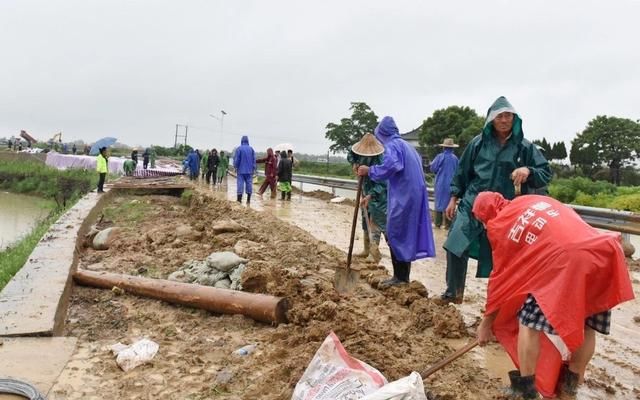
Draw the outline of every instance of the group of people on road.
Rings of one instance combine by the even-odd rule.
[[[440,144],[444,149],[429,166],[435,174],[435,226],[449,228],[443,247],[446,252],[446,289],[436,302],[443,304],[463,302],[469,256],[478,261],[477,277],[489,278],[486,313],[478,329],[478,342],[484,346],[495,335],[519,369],[510,372],[510,393],[515,398],[536,399],[541,394],[552,397],[556,391],[573,396],[595,349],[595,331],[608,334],[612,307],[634,297],[622,250],[619,234],[602,233],[589,226],[571,209],[548,197],[535,194],[547,186],[552,176],[550,167],[539,148],[524,138],[521,118],[506,98],[500,97],[489,108],[483,129],[466,147],[459,161],[452,150],[457,147],[451,138]],[[379,289],[409,283],[412,260],[435,256],[434,238],[421,159],[416,150],[401,138],[393,117],[382,118],[373,135],[366,135],[351,148],[348,159],[363,181],[363,205],[365,250],[361,255],[371,257],[375,262],[380,259],[377,237],[384,235],[389,246],[394,276],[380,283]]]
[[[257,170],[257,164],[264,163],[265,167],[264,173],[265,179],[259,189],[258,194],[261,198],[268,187],[270,190],[270,196],[272,199],[277,197],[276,184],[281,193],[281,200],[291,200],[293,167],[297,164],[297,160],[293,157],[293,151],[290,149],[286,151],[276,152],[271,148],[267,149],[266,157],[256,159],[255,150],[250,146],[248,136],[244,135],[241,139],[241,145],[234,151],[233,163],[237,176],[237,201],[242,202],[244,193],[248,194],[246,203],[250,204],[253,187],[253,179]]]
[[[205,150],[201,153],[199,149],[190,149],[183,163],[183,173],[188,173],[189,179],[194,181],[200,178],[205,181],[207,185],[211,184],[214,186],[222,184],[227,175],[229,163],[229,157],[224,151],[220,151],[220,155],[215,148],[209,151]]]

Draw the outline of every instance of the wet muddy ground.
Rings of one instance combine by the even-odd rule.
[[[226,199],[235,199],[234,182],[230,180],[228,188],[212,189],[201,186],[190,199],[161,196],[119,196],[105,212],[103,224],[123,227],[113,247],[106,251],[84,250],[79,267],[164,279],[186,260],[204,258],[213,251],[240,249],[250,261],[243,279],[245,290],[287,297],[292,301],[288,324],[272,327],[241,316],[219,315],[101,289],[74,287],[65,335],[79,337],[77,350],[49,395],[50,399],[120,398],[143,399],[289,399],[295,384],[328,332],[335,331],[349,353],[379,369],[390,381],[416,370],[422,371],[466,343],[484,303],[485,281],[469,277],[468,297],[463,305],[443,307],[431,303],[427,296],[437,296],[444,288],[444,267],[442,253],[437,259],[415,262],[411,277],[417,281],[409,287],[380,291],[373,288],[386,272],[374,265],[362,264],[362,279],[353,297],[338,297],[332,286],[334,269],[345,264],[353,208],[295,194],[291,202],[253,198],[250,210]],[[636,300],[615,310],[612,336],[601,339],[585,385],[578,399],[640,399],[640,341],[638,337],[640,308]],[[499,399],[499,389],[511,364],[497,345],[475,350],[426,380],[430,399]],[[128,343],[145,336],[161,344],[153,362],[125,373],[119,369],[107,347],[117,342]],[[211,229],[212,222],[231,219],[245,228],[240,232],[215,235]],[[250,343],[259,343],[255,353],[244,357],[232,355],[233,350]],[[383,266],[390,267],[387,248],[383,248]],[[446,231],[436,231],[437,243],[440,247]],[[638,296],[638,272],[634,272],[634,287]],[[359,231],[355,248],[361,250],[361,236]]]

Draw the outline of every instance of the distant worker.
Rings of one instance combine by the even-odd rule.
[[[148,168],[150,155],[148,147],[147,149],[146,147],[143,153],[143,169],[145,169],[146,170]]]
[[[596,333],[609,334],[611,321],[611,310],[619,304],[634,299],[634,294],[621,243],[619,233],[601,232],[585,223],[577,213],[557,200],[541,195],[524,195],[509,201],[497,192],[482,192],[477,196],[473,205],[473,215],[484,225],[491,245],[494,267],[489,278],[485,316],[477,329],[479,345],[486,345],[494,333],[519,369],[509,372],[511,395],[526,399],[539,399],[538,392],[551,399],[558,387],[564,398],[576,395],[578,384],[583,381],[584,373],[595,351]]]
[[[291,200],[291,194],[292,188],[291,184],[292,180],[292,174],[293,162],[291,158],[287,157],[287,153],[283,150],[281,153],[281,158],[278,167],[278,185],[281,192],[281,200]]]
[[[97,193],[104,193],[104,185],[107,173],[108,173],[108,161],[107,148],[103,147],[99,149],[99,155],[97,156],[97,160],[96,169],[99,175],[99,179],[97,187]]]
[[[386,181],[373,181],[369,176],[365,176],[363,183],[361,209],[364,246],[363,252],[356,254],[356,257],[367,258],[367,261],[379,262],[381,258],[379,247],[380,240],[386,229],[387,209],[387,186]],[[360,141],[353,145],[346,158],[356,173],[359,166],[362,165],[370,166],[382,164],[384,148],[382,144],[371,134],[367,132]]]
[[[385,147],[382,165],[367,166],[363,165],[358,167],[358,176],[368,176],[375,182],[388,181],[388,198],[386,232],[386,237],[389,244],[394,273],[392,278],[381,283],[379,288],[406,284],[410,282],[411,262],[418,259],[436,256],[426,188],[421,158],[414,147],[401,138],[396,124],[392,117],[386,115],[375,129],[375,136]]]
[[[123,169],[125,173],[125,176],[133,176],[136,168],[135,162],[133,160],[129,159],[124,161],[123,165]]]
[[[77,151],[77,148],[75,143],[73,143],[72,148],[72,154],[75,155],[76,155]]]
[[[189,171],[189,176],[190,180],[197,180],[199,175],[199,171],[200,161],[198,156],[194,150],[190,148],[186,161],[186,166]]]
[[[217,175],[216,179],[221,186],[224,178],[226,178],[229,164],[229,159],[228,155],[226,155],[224,151],[220,151],[220,158],[218,168]]]
[[[135,164],[137,167],[138,159],[138,150],[136,149],[134,149],[131,154],[131,159]]]
[[[207,159],[207,165],[206,182],[208,186],[213,180],[213,185],[216,186],[217,177],[217,173],[218,167],[220,163],[220,158],[217,153],[217,149],[213,148],[209,153]]]
[[[288,151],[287,149],[287,157],[291,159],[293,168],[297,168],[299,164],[299,160],[294,157],[293,154],[293,150],[289,149]]]
[[[451,197],[450,190],[450,186],[458,165],[458,157],[453,153],[453,149],[459,147],[451,138],[446,138],[439,146],[443,147],[443,151],[435,157],[429,166],[431,171],[435,174],[435,182],[434,186],[435,194],[435,224],[436,228],[441,228],[448,229],[451,221],[444,215]]]
[[[243,194],[246,190],[247,196],[247,204],[250,204],[250,200],[252,192],[252,183],[253,175],[256,170],[256,164],[255,151],[249,144],[248,136],[244,135],[241,139],[241,145],[236,149],[233,162],[237,175],[237,201],[241,203],[242,201]]]
[[[267,187],[269,187],[271,192],[270,196],[272,199],[276,197],[276,187],[278,171],[277,166],[277,159],[274,153],[272,148],[268,148],[266,157],[256,160],[256,163],[265,163],[265,179],[260,188],[258,194],[261,198]]]
[[[13,144],[13,143],[11,139],[9,139],[7,143],[9,151],[10,149],[11,151]]]
[[[156,152],[153,146],[153,144],[150,148],[149,157],[150,164],[150,168],[155,168],[156,164]]]
[[[208,164],[209,152],[205,149],[203,152],[201,159],[201,166],[200,164],[201,172],[201,179],[204,180],[208,169]]]

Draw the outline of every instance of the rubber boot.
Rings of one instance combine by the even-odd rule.
[[[247,196],[247,203],[245,204],[249,205],[250,203],[251,197],[251,193],[248,193]]]
[[[509,375],[511,386],[505,390],[505,394],[508,395],[510,399],[523,399],[528,400],[535,399],[539,399],[540,397],[535,387],[535,375],[525,376],[521,376],[519,370],[509,371]]]
[[[571,397],[575,397],[577,393],[577,387],[579,383],[579,374],[569,370],[568,364],[563,364],[560,375],[558,383],[558,391],[560,395],[565,395]]]
[[[362,258],[369,256],[370,252],[370,240],[369,235],[365,234],[364,239],[364,248],[362,252],[355,255],[355,257]]]
[[[291,192],[287,192],[287,201],[290,201],[291,199]]]
[[[379,243],[374,242],[370,244],[369,251],[369,255],[366,260],[366,261],[375,263],[379,263],[382,257],[379,248]]]
[[[282,200],[284,201],[286,196],[286,192],[282,191],[281,194],[281,200]]]
[[[242,194],[238,194],[237,197],[237,202],[241,203],[242,201],[243,194],[242,196]]]

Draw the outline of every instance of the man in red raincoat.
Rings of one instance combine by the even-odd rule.
[[[256,160],[256,163],[265,163],[265,179],[258,192],[258,193],[261,198],[268,185],[271,191],[271,197],[272,199],[276,197],[277,166],[277,160],[272,148],[268,148],[266,157]]]
[[[521,196],[511,201],[494,192],[483,192],[478,195],[473,206],[473,215],[485,225],[492,250],[494,268],[489,278],[486,311],[478,330],[478,341],[482,346],[490,340],[493,332],[520,370],[509,372],[512,393],[527,399],[538,399],[538,392],[552,398],[557,388],[563,393],[574,396],[595,349],[595,332],[609,334],[611,309],[622,302],[633,299],[634,295],[618,233],[601,232],[587,225],[572,209],[549,197],[534,195]],[[564,364],[559,348],[571,353],[568,362]]]

